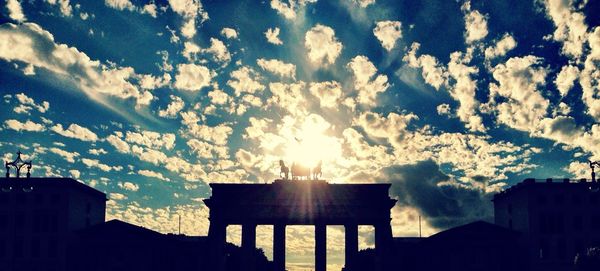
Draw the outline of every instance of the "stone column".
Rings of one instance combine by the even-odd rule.
[[[209,228],[208,237],[210,245],[210,251],[209,253],[210,257],[208,260],[211,270],[221,271],[225,271],[225,259],[226,229],[227,225],[216,221],[211,221]]]
[[[377,264],[379,270],[389,270],[391,261],[390,256],[392,251],[393,245],[393,239],[391,226],[389,222],[385,223],[380,223],[375,225],[375,248],[377,256]]]
[[[350,271],[355,271],[356,268],[355,263],[358,251],[358,224],[346,224],[345,227],[345,269],[343,270]]]
[[[243,255],[242,258],[242,262],[244,269],[251,271],[255,270],[254,254],[256,247],[256,224],[247,223],[242,225],[242,251]]]
[[[274,267],[275,271],[285,271],[285,264],[286,242],[286,224],[275,224],[273,228],[274,228],[273,237],[273,255]]]
[[[326,271],[326,224],[315,224],[315,244],[316,242],[315,251],[315,271]]]

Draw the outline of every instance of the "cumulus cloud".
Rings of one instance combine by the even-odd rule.
[[[486,130],[483,124],[483,120],[477,113],[480,104],[476,97],[477,83],[474,78],[478,71],[476,67],[467,65],[469,64],[471,57],[468,53],[464,54],[459,52],[453,52],[450,57],[450,61],[448,64],[448,73],[451,79],[455,79],[449,85],[449,91],[452,97],[459,102],[460,105],[456,113],[460,120],[466,123],[466,127],[472,131],[484,132]]]
[[[486,16],[482,15],[479,11],[475,10],[471,10],[471,5],[470,1],[466,1],[461,7],[461,9],[465,14],[464,18],[465,20],[465,26],[466,30],[465,35],[465,41],[469,44],[482,39],[486,37],[488,33],[487,20]]]
[[[99,160],[95,159],[82,158],[81,161],[83,164],[89,168],[97,168],[101,170],[106,172],[113,171],[118,171],[122,170],[122,166],[109,166],[100,162]]]
[[[260,82],[256,79],[259,78],[257,74],[253,69],[246,66],[243,66],[236,70],[231,72],[230,77],[231,79],[227,81],[227,85],[234,89],[236,97],[244,93],[250,93],[252,94],[258,91],[266,89]]]
[[[287,84],[279,82],[269,83],[269,90],[271,91],[272,95],[267,101],[268,104],[279,107],[295,115],[306,112],[304,90],[306,85],[304,82],[300,82]]]
[[[109,7],[119,10],[124,10],[126,9],[130,11],[134,11],[136,8],[130,0],[105,0],[105,4]]]
[[[387,75],[377,75],[377,69],[369,59],[365,56],[360,55],[353,58],[347,65],[353,73],[354,77],[354,86],[358,93],[358,102],[365,105],[374,106],[376,103],[377,94],[385,91],[389,86]]]
[[[201,23],[209,19],[208,13],[204,11],[202,3],[198,0],[168,0],[171,9],[176,13],[182,17],[184,21],[180,30],[182,35],[187,38],[191,39],[195,36],[196,32],[196,22],[198,19]]]
[[[170,181],[170,179],[163,176],[163,174],[159,172],[157,172],[150,170],[138,170],[137,174],[148,177],[155,178],[165,181]]]
[[[575,66],[569,65],[565,65],[558,74],[554,82],[556,85],[558,90],[562,97],[566,96],[570,90],[574,85],[575,81],[579,75],[579,69]]]
[[[139,190],[139,186],[136,184],[129,182],[119,182],[118,185],[120,188],[128,191],[135,192]]]
[[[320,105],[324,107],[335,108],[339,105],[339,101],[342,95],[342,88],[340,83],[336,81],[326,81],[324,82],[316,82],[310,83],[309,89],[310,93],[319,99]]]
[[[583,55],[583,46],[587,38],[587,26],[585,22],[585,16],[583,13],[576,11],[576,9],[573,5],[573,1],[549,0],[547,1],[541,1],[545,6],[546,14],[553,22],[556,28],[552,36],[555,41],[562,42],[562,53],[568,56],[578,59]]]
[[[415,42],[411,46],[407,54],[403,57],[403,61],[407,63],[409,67],[422,69],[422,76],[426,83],[438,90],[446,83],[448,76],[447,71],[444,66],[440,64],[438,60],[434,57],[430,55],[422,55],[417,57],[417,52],[420,47],[420,44]]]
[[[69,170],[69,173],[73,178],[78,179],[80,178],[81,174],[79,170],[73,169],[74,170]]]
[[[9,119],[5,121],[5,127],[16,131],[42,132],[46,130],[45,126],[28,120],[24,123],[14,119]]]
[[[168,105],[166,109],[162,110],[159,110],[158,114],[160,117],[169,118],[175,118],[180,111],[184,108],[185,104],[183,100],[179,97],[174,95],[170,95],[171,101]]]
[[[430,160],[420,162],[409,165],[387,167],[382,169],[378,178],[381,182],[392,183],[390,195],[398,200],[399,207],[412,207],[417,209],[427,222],[434,227],[441,230],[464,224],[471,221],[483,219],[492,221],[493,213],[491,198],[492,194],[478,187],[485,184],[485,180],[480,178],[471,181],[476,184],[458,182],[442,172],[437,164]]]
[[[397,21],[381,21],[377,22],[376,26],[373,30],[375,37],[380,41],[382,45],[387,51],[391,51],[394,47],[398,39],[402,37],[401,22]]]
[[[286,0],[271,0],[270,5],[272,9],[276,10],[278,14],[282,15],[285,19],[291,20],[296,18],[298,10],[302,8],[307,4],[316,2],[318,0],[288,0],[288,3],[283,2]]]
[[[227,141],[233,130],[232,128],[223,123],[216,126],[210,126],[203,124],[199,124],[199,118],[195,112],[190,111],[181,113],[182,123],[187,129],[185,131],[187,134],[199,139],[205,140],[219,145],[223,145],[227,144]]]
[[[35,102],[33,98],[28,97],[25,93],[20,93],[15,95],[15,97],[19,103],[20,104],[19,106],[14,108],[14,112],[19,113],[24,113],[29,114],[29,111],[34,108],[38,110],[41,113],[46,113],[50,106],[49,102],[45,101],[39,104]]]
[[[230,28],[226,27],[222,29],[220,33],[222,36],[228,39],[236,39],[238,38],[238,34],[236,30],[232,28]]]
[[[212,54],[214,59],[219,62],[225,63],[225,64],[229,62],[231,60],[231,56],[227,48],[223,42],[215,38],[211,38],[210,40],[211,44],[209,48],[203,49],[202,48],[202,52],[208,53]]]
[[[494,58],[501,57],[507,54],[510,50],[514,49],[517,45],[516,41],[513,36],[507,33],[499,40],[493,45],[485,49],[484,53],[485,59],[488,62]]]
[[[34,23],[26,23],[18,25],[8,23],[0,26],[0,58],[9,61],[18,61],[26,63],[36,68],[46,69],[60,76],[67,78],[86,94],[95,100],[103,102],[102,96],[107,95],[123,99],[133,98],[138,105],[148,105],[153,98],[151,92],[142,90],[132,82],[138,78],[132,67],[115,67],[102,64],[98,61],[92,60],[85,54],[72,47],[62,44],[56,44],[53,35]]]
[[[280,39],[279,37],[280,29],[277,27],[273,28],[270,28],[264,33],[266,37],[268,42],[277,45],[282,45],[283,43]]]
[[[191,91],[198,91],[204,87],[209,86],[212,78],[214,74],[206,67],[201,65],[191,64],[178,64],[177,69],[178,71],[175,80],[174,87],[178,89],[186,90]]]
[[[116,150],[121,153],[129,153],[130,151],[130,147],[128,143],[121,139],[121,136],[115,135],[111,135],[106,138],[106,141],[114,147],[115,147]]]
[[[61,124],[57,124],[51,128],[51,130],[61,135],[66,137],[78,139],[84,141],[91,141],[93,142],[98,140],[98,136],[93,132],[87,128],[81,126],[77,124],[70,124],[66,131]]]
[[[20,1],[16,0],[7,0],[6,4],[6,8],[7,8],[9,13],[9,17],[13,20],[20,22],[26,21],[27,20],[23,12],[22,7]]]
[[[44,0],[44,2],[54,6],[58,6],[62,16],[64,17],[68,17],[72,16],[72,11],[73,9],[71,5],[69,0]]]
[[[280,76],[295,79],[296,70],[296,66],[290,63],[286,63],[280,60],[276,59],[268,59],[259,58],[256,63],[264,70]]]
[[[157,132],[151,131],[145,131],[137,132],[127,131],[125,137],[125,141],[136,144],[144,146],[151,148],[161,148],[172,149],[175,145],[175,134],[170,133],[166,133],[162,134]]]
[[[534,56],[512,57],[506,63],[500,64],[493,68],[493,77],[497,83],[490,83],[490,93],[491,97],[502,97],[505,101],[496,103],[493,110],[497,112],[497,118],[499,122],[519,130],[526,131],[534,130],[546,114],[547,109],[549,105],[549,101],[541,95],[539,87],[545,85],[545,78],[548,72],[545,68],[540,66],[542,59]]]
[[[76,152],[70,152],[54,147],[53,147],[49,149],[49,151],[58,155],[64,158],[67,162],[72,163],[76,162],[75,161],[75,158],[79,156],[80,154]],[[77,178],[79,177],[74,177]]]
[[[308,57],[311,62],[318,65],[324,65],[333,64],[340,54],[343,47],[342,43],[337,40],[334,30],[330,27],[318,24],[305,33],[305,47],[308,53]]]
[[[365,8],[369,6],[370,5],[375,4],[376,1],[374,0],[351,0],[356,3],[360,6],[360,7]]]

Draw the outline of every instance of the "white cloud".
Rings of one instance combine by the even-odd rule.
[[[374,0],[351,0],[354,2],[360,5],[360,7],[365,8],[369,6],[370,5],[375,4],[376,1]]]
[[[208,93],[209,98],[210,98],[212,103],[221,105],[226,104],[229,100],[229,95],[223,91],[219,89],[214,89],[214,90]]]
[[[104,154],[105,154],[109,153],[105,150],[101,148],[99,149],[95,149],[91,148],[93,149],[89,149],[88,153],[90,153],[90,154],[98,156]]]
[[[164,177],[162,173],[149,170],[138,170],[138,172],[137,173],[143,176],[155,178],[165,181],[170,181],[168,178]]]
[[[450,115],[450,105],[448,104],[441,104],[436,107],[436,108],[438,115]]]
[[[169,4],[172,10],[176,13],[183,17],[184,22],[181,28],[181,32],[183,36],[189,39],[193,38],[196,33],[196,21],[199,15],[200,24],[201,23],[209,19],[208,13],[206,13],[203,9],[202,3],[198,0],[169,0]]]
[[[153,3],[148,4],[144,5],[141,11],[143,13],[149,14],[151,17],[156,18],[157,18],[157,6]]]
[[[566,96],[571,88],[574,86],[575,81],[579,75],[579,70],[576,66],[568,65],[564,65],[561,70],[557,76],[554,82],[556,85],[558,90],[562,97]]]
[[[227,48],[223,42],[215,38],[211,38],[210,40],[211,44],[210,48],[202,49],[202,52],[204,52],[212,54],[215,60],[219,62],[227,63],[231,60],[231,56]]]
[[[170,133],[166,133],[162,134],[157,132],[151,131],[144,131],[138,132],[126,131],[125,142],[133,143],[151,148],[161,148],[172,149],[175,145],[175,134]]]
[[[98,140],[98,136],[90,130],[84,127],[80,126],[76,124],[70,124],[68,128],[64,131],[62,124],[57,124],[51,128],[51,130],[61,135],[66,137],[78,139],[84,141],[91,141],[93,142]]]
[[[127,199],[127,196],[124,195],[120,193],[110,193],[109,196],[110,199],[113,200],[119,201]]]
[[[358,102],[365,105],[374,106],[376,102],[377,94],[385,91],[389,86],[387,75],[377,75],[377,69],[367,57],[360,55],[353,58],[347,65],[352,71],[355,79],[354,82],[354,86],[358,93]]]
[[[337,40],[334,30],[330,27],[318,24],[305,33],[305,46],[308,52],[308,57],[311,62],[318,65],[324,65],[333,64],[340,54],[343,47],[342,43]]]
[[[62,77],[66,78],[93,99],[105,104],[104,95],[108,95],[124,99],[132,98],[136,100],[137,105],[148,105],[153,98],[150,92],[141,90],[131,81],[139,77],[131,67],[118,67],[103,65],[98,61],[92,60],[85,54],[72,47],[62,44],[56,44],[52,34],[42,29],[39,25],[32,23],[26,23],[18,25],[8,23],[0,26],[0,58],[9,61],[18,61],[26,63],[38,68],[44,68]]]
[[[304,91],[306,84],[302,82],[288,84],[277,82],[269,83],[269,89],[273,95],[268,99],[267,104],[274,105],[286,110],[295,115],[299,115],[305,113],[306,109],[305,102]]]
[[[44,125],[33,122],[29,120],[28,120],[24,123],[14,119],[9,119],[5,121],[5,127],[16,131],[42,132],[46,130],[45,126]]]
[[[222,36],[228,39],[236,39],[238,38],[238,34],[236,30],[231,28],[226,27],[222,29],[220,33]]]
[[[130,0],[105,0],[105,4],[109,7],[119,10],[124,10],[126,9],[130,11],[134,11],[136,8]]]
[[[470,1],[466,1],[461,7],[461,9],[465,14],[464,18],[465,20],[465,26],[466,30],[465,35],[465,41],[469,44],[482,39],[486,37],[488,33],[487,20],[486,16],[482,15],[479,11],[475,10],[471,10],[471,5]]]
[[[43,0],[47,3],[53,5],[58,5],[61,13],[63,17],[68,17],[72,16],[72,7],[69,0]]]
[[[179,97],[174,95],[170,95],[171,101],[168,105],[166,109],[162,110],[159,110],[158,114],[160,117],[169,118],[175,118],[180,111],[184,108],[185,104],[183,100]]]
[[[69,172],[70,176],[71,176],[75,179],[79,179],[81,175],[80,171],[75,169],[71,170],[69,170]]]
[[[139,190],[139,186],[136,184],[129,182],[119,182],[118,185],[120,188],[125,190],[135,192]]]
[[[204,87],[209,86],[211,80],[214,74],[206,67],[201,65],[191,64],[178,64],[177,67],[178,72],[175,79],[174,87],[179,89],[191,91],[198,91]]]
[[[381,21],[377,22],[376,26],[373,30],[373,32],[376,37],[381,43],[384,48],[388,51],[392,50],[396,44],[397,40],[402,37],[401,22],[397,21]]]
[[[283,43],[280,39],[279,37],[280,29],[277,27],[273,28],[270,28],[264,33],[266,37],[268,42],[277,45],[282,45]]]
[[[403,58],[403,61],[407,63],[410,67],[415,68],[422,68],[422,76],[426,83],[432,86],[437,90],[447,82],[448,75],[446,69],[439,62],[436,58],[430,55],[422,55],[417,58],[416,54],[421,44],[414,42],[407,53]]]
[[[324,107],[335,108],[339,106],[339,101],[342,95],[342,88],[340,83],[336,81],[326,81],[324,82],[316,82],[310,83],[309,90],[311,94],[318,98],[320,105]]]
[[[270,4],[271,8],[276,10],[282,16],[289,20],[295,19],[300,8],[304,8],[305,4],[317,2],[314,0],[288,0],[288,3],[286,3],[281,0],[271,0]]]
[[[501,96],[506,101],[493,105],[493,110],[497,112],[497,118],[499,122],[507,125],[513,128],[524,131],[531,131],[535,129],[546,114],[547,109],[549,105],[549,101],[542,96],[537,87],[545,85],[545,78],[547,74],[547,70],[539,65],[543,59],[533,56],[527,56],[523,57],[516,57],[510,58],[505,64],[500,64],[493,68],[493,77],[499,83],[490,83],[490,96],[492,101],[495,96]]]
[[[600,27],[596,27],[593,33],[589,34],[589,40],[590,52],[585,61],[584,68],[581,72],[579,81],[583,91],[582,95],[582,99],[587,108],[587,113],[593,117],[596,121],[600,121],[600,99],[598,96],[598,91],[600,88],[600,76],[598,59],[600,61]]]
[[[16,0],[7,0],[6,7],[8,9],[9,13],[9,17],[13,20],[20,22],[26,21],[27,20],[23,12],[22,7],[20,1]]]
[[[259,78],[255,71],[247,66],[244,66],[230,73],[231,79],[227,81],[227,85],[234,89],[236,96],[240,96],[243,92],[254,94],[252,93],[262,90],[266,87],[255,79]]]
[[[34,107],[35,108],[41,113],[45,113],[49,108],[50,104],[46,101],[43,101],[43,102],[39,104],[35,103],[34,99],[33,99],[29,97],[24,93],[20,93],[15,95],[15,97],[21,105],[22,111],[21,109],[21,113],[29,113],[28,111]],[[15,112],[17,111],[15,108]]]
[[[495,58],[504,56],[509,51],[513,49],[517,46],[517,42],[516,41],[510,34],[506,33],[500,40],[495,43],[496,44],[487,48],[486,48],[484,53],[486,62],[487,61],[489,61]]]
[[[449,91],[452,97],[459,102],[460,105],[456,113],[459,118],[462,122],[466,123],[466,127],[472,131],[484,132],[486,130],[483,124],[483,120],[477,113],[480,103],[476,98],[477,82],[473,79],[473,75],[477,75],[478,71],[477,67],[467,65],[471,59],[470,53],[465,54],[459,52],[455,52],[450,55],[450,61],[448,65],[448,73],[453,80],[449,85]]]
[[[143,89],[150,90],[158,88],[167,86],[170,83],[171,79],[171,75],[167,73],[164,73],[162,77],[156,77],[152,75],[148,74],[142,75],[139,76],[139,83],[141,88]]]
[[[121,139],[120,136],[115,135],[111,135],[106,138],[106,140],[107,142],[117,149],[118,152],[123,153],[128,153],[130,152],[130,148],[129,144]]]
[[[277,59],[272,59],[266,60],[268,59],[258,58],[257,63],[262,69],[282,77],[286,77],[290,78],[295,79],[296,70],[296,66],[290,63],[286,63]]]
[[[98,160],[94,159],[83,158],[82,157],[81,162],[89,168],[97,168],[103,171],[108,172],[112,170],[117,171],[123,170],[122,169],[122,167],[118,166],[112,166],[112,167],[102,163]]]
[[[195,112],[191,111],[186,112],[182,112],[181,115],[182,119],[182,123],[187,127],[186,133],[196,138],[212,142],[219,145],[223,145],[227,144],[228,137],[233,132],[232,128],[223,123],[219,124],[215,126],[210,126],[202,124],[198,124],[199,119]]]
[[[228,158],[228,146],[220,146],[210,143],[196,139],[191,139],[186,143],[189,147],[194,153],[198,154],[199,157],[207,159],[214,159],[217,157],[224,158]]]
[[[583,46],[586,40],[587,32],[587,27],[584,14],[576,11],[572,5],[574,1],[550,0],[546,1],[540,1],[546,6],[546,15],[553,21],[556,28],[552,36],[555,41],[562,42],[562,53],[569,56],[579,59],[583,54]]]
[[[76,162],[75,161],[75,158],[79,156],[80,154],[76,152],[70,152],[54,147],[53,147],[49,149],[49,151],[58,155],[64,158],[67,162],[72,163]]]

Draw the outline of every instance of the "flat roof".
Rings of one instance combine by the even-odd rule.
[[[63,187],[70,188],[84,192],[97,197],[103,197],[106,201],[106,194],[74,179],[70,178],[62,177],[41,177],[19,178],[0,178],[0,187],[4,187],[6,185],[14,187],[15,186],[26,186],[39,187]]]

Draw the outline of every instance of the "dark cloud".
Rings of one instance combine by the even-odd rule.
[[[469,184],[459,183],[440,171],[439,166],[434,162],[430,160],[417,163],[413,165],[393,166],[382,169],[380,181],[392,183],[391,196],[398,199],[398,204],[402,207],[412,207],[417,208],[423,217],[433,226],[439,229],[444,229],[464,224],[476,220],[492,220],[493,212],[491,194],[487,194],[473,185],[479,186],[487,180],[473,180],[477,183]]]

